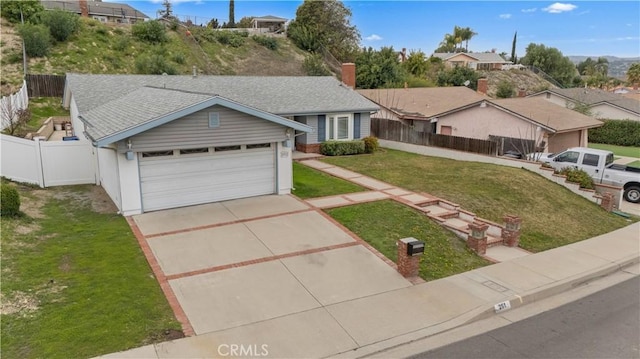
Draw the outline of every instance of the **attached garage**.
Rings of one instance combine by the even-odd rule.
[[[216,147],[197,150],[177,150],[139,153],[139,163],[142,203],[143,211],[151,211],[254,196],[272,194],[276,193],[276,143],[262,143],[264,144]]]

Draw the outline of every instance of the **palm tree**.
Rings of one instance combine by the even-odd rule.
[[[467,28],[460,29],[460,36],[462,41],[465,41],[465,52],[468,52],[468,44],[469,40],[473,38],[473,37],[478,34],[471,29],[472,28],[466,27]]]
[[[455,45],[456,49],[458,46],[456,45],[459,44],[461,45],[464,39],[464,29],[458,26],[454,26],[453,37],[454,37]],[[459,47],[462,48],[462,46]],[[456,50],[457,53],[457,49]]]

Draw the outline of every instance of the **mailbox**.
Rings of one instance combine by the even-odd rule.
[[[407,243],[407,255],[410,256],[415,256],[420,255],[425,252],[424,251],[425,242],[421,241],[413,241]]]

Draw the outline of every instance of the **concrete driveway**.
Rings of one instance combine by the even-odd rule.
[[[343,229],[329,217],[292,196],[264,196],[149,213],[135,216],[130,222],[179,320],[183,322],[187,334],[201,334],[233,328],[298,313],[309,320],[332,320],[325,306],[411,286],[410,282],[401,276],[363,242]],[[336,332],[331,335],[340,337],[346,349],[355,345],[346,332],[335,323]]]

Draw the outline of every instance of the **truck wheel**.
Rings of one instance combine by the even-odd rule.
[[[624,199],[629,202],[634,203],[640,203],[640,186],[631,186],[624,190]]]

